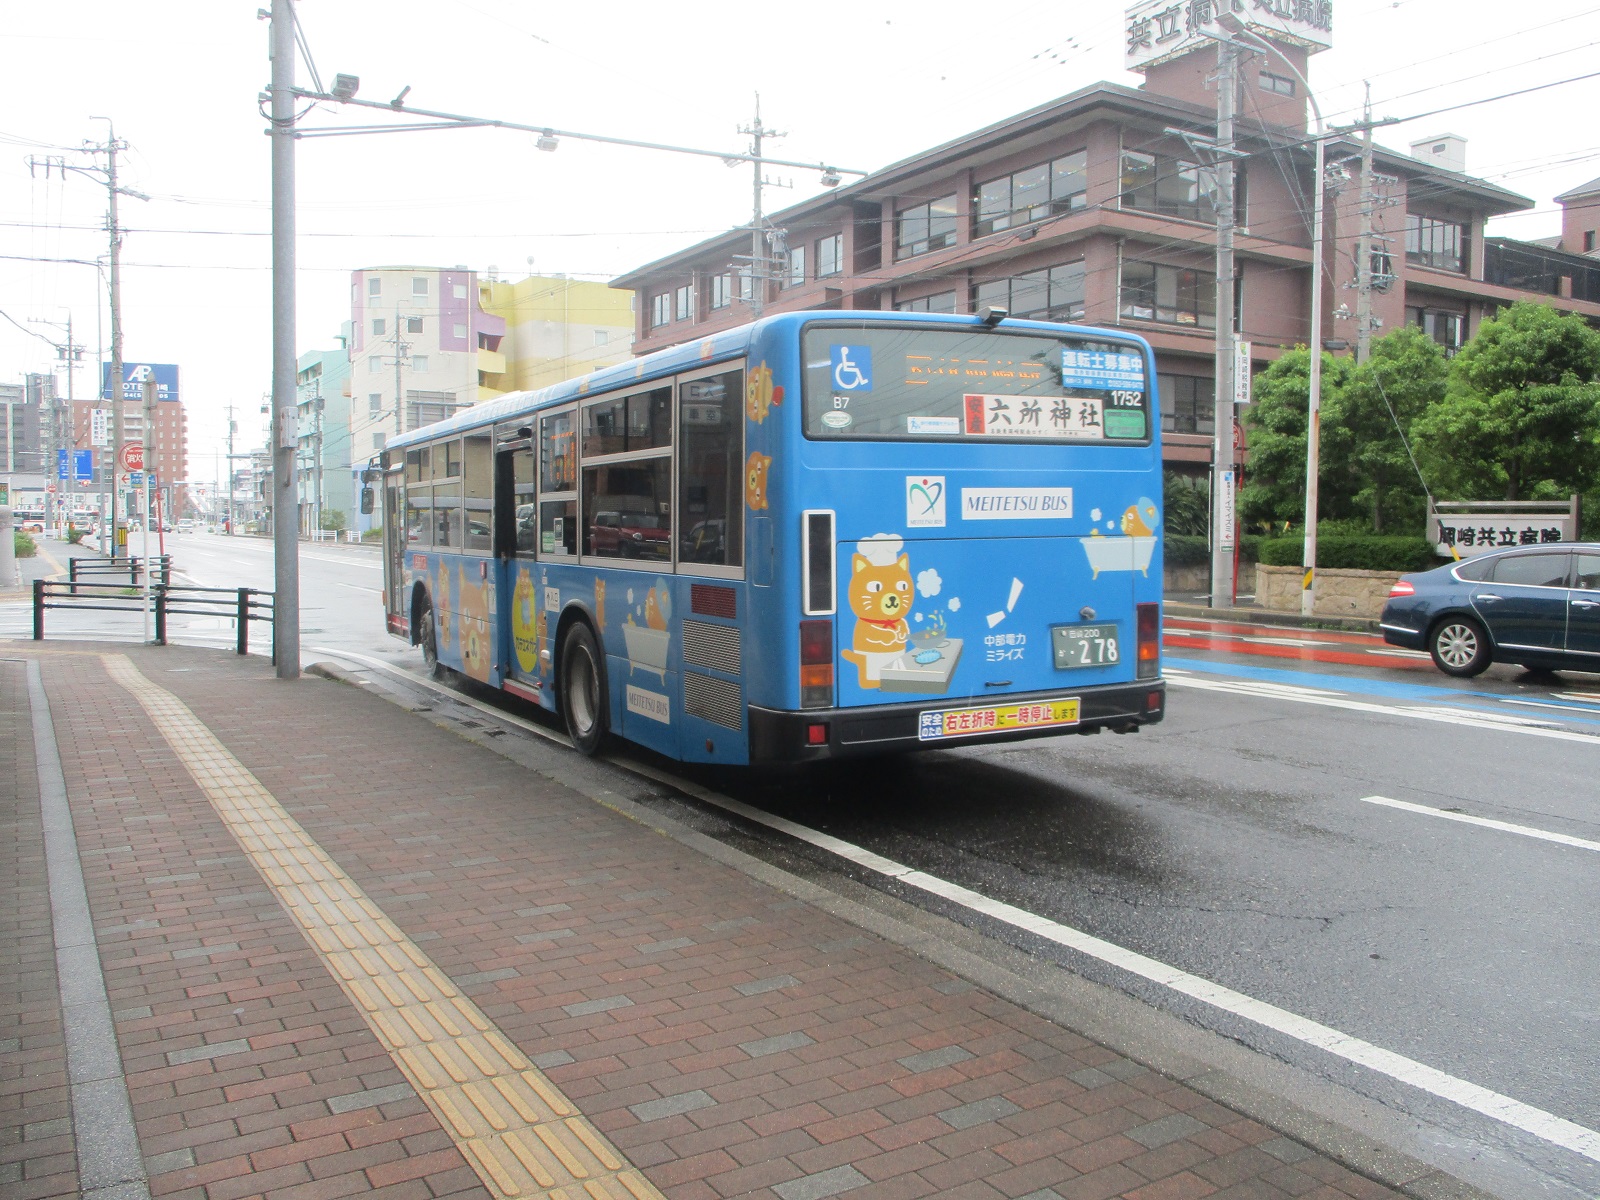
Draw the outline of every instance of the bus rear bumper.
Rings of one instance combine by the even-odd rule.
[[[1003,707],[1076,697],[1081,701],[1076,723],[998,732],[973,733],[925,740],[919,736],[922,713],[985,706],[983,698],[941,700],[839,709],[780,711],[750,706],[747,711],[751,764],[794,763],[1029,739],[1073,733],[1130,732],[1162,720],[1165,709],[1165,682],[1160,679],[1132,683],[992,697],[991,704]]]

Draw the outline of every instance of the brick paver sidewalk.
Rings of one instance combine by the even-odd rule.
[[[612,1147],[667,1197],[776,1196],[1158,1198],[1376,1197],[1394,1194],[1252,1120],[555,782],[576,761],[568,750],[538,748],[552,775],[537,773],[362,689],[313,677],[283,684],[263,662],[181,648],[107,647],[188,706],[378,914],[365,913],[417,951],[494,1026],[476,1044],[498,1036],[557,1112],[563,1096]],[[39,653],[150,1195],[200,1198],[494,1195],[440,1099],[422,1096],[391,1042],[411,1035],[355,1003],[274,877],[263,874],[141,701],[109,674],[106,660],[80,646]],[[0,1193],[17,1199],[78,1194],[77,1150],[68,1100],[24,667],[31,648],[0,645],[0,800],[5,806],[0,1041]]]

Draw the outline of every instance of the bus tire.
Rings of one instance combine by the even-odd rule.
[[[436,624],[431,604],[425,596],[420,599],[420,606],[418,618],[418,642],[421,646],[425,665],[430,676],[438,678],[441,673],[438,652]]]
[[[1452,614],[1440,620],[1429,633],[1428,649],[1438,669],[1449,675],[1462,678],[1470,678],[1481,674],[1490,664],[1492,652],[1487,633],[1481,624],[1473,618]]]
[[[563,640],[560,659],[560,703],[563,719],[574,748],[586,756],[594,756],[598,751],[607,731],[609,704],[604,661],[590,627],[580,619],[570,626]]]

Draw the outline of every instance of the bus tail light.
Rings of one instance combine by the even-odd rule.
[[[1137,622],[1136,679],[1153,679],[1159,676],[1160,634],[1160,605],[1156,603],[1139,603],[1137,607]]]
[[[833,704],[834,681],[832,621],[828,620],[805,620],[800,622],[800,676],[802,708],[828,708]]]

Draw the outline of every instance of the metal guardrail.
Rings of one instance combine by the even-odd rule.
[[[236,654],[248,654],[250,622],[254,621],[275,622],[273,592],[247,588],[232,589],[174,585],[164,582],[152,584],[151,595],[154,604],[155,644],[167,645],[167,617],[173,614],[231,617],[237,625]],[[33,581],[33,640],[45,639],[45,612],[49,609],[72,609],[144,613],[145,609],[143,593],[134,591],[135,583],[76,581],[64,582],[40,579]]]
[[[103,558],[79,556],[69,559],[69,584],[74,586],[89,576],[128,575],[129,586],[142,587],[142,576],[145,569],[145,560],[138,556]],[[153,564],[151,580],[153,585],[170,583],[171,571],[171,555],[162,555],[151,560]]]

